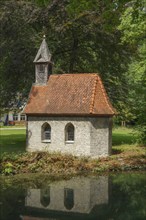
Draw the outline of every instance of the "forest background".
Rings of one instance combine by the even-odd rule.
[[[90,73],[92,72],[99,73],[103,81],[110,99],[119,114],[116,118],[116,123],[126,122],[126,124],[135,125],[139,133],[138,140],[142,145],[146,143],[146,36],[146,4],[145,0],[24,0],[0,0],[0,20],[1,30],[0,37],[1,41],[0,48],[1,52],[0,61],[0,89],[1,93],[0,100],[0,111],[12,108],[15,103],[22,103],[27,99],[31,86],[34,81],[34,66],[33,61],[42,40],[42,36],[45,34],[48,45],[51,52],[54,65],[53,73]]]

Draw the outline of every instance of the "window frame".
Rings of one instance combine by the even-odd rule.
[[[73,144],[75,141],[75,128],[73,124],[72,123],[68,123],[65,127],[65,143],[69,144]],[[74,130],[72,131],[69,131],[69,130],[70,128]],[[73,136],[73,138],[68,137],[70,136]],[[68,133],[70,132],[70,134]],[[72,132],[74,133],[71,133]]]
[[[20,117],[20,121],[25,121],[26,119],[26,115],[25,114],[21,114]]]
[[[41,133],[41,139],[43,143],[51,143],[51,127],[49,123],[45,122],[42,126]],[[47,136],[49,133],[49,138],[46,138],[46,134]],[[48,127],[49,130],[48,131],[46,130]]]
[[[13,115],[13,121],[18,121],[18,115],[19,114],[15,113]]]

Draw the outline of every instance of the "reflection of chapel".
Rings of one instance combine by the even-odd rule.
[[[107,176],[103,177],[103,176],[96,179],[92,178],[76,178],[75,181],[73,179],[66,181],[59,182],[54,184],[50,184],[47,188],[43,189],[31,189],[27,190],[27,195],[25,201],[25,207],[26,213],[24,214],[28,216],[33,214],[34,212],[34,216],[37,216],[37,213],[42,213],[42,216],[48,216],[52,214],[52,218],[58,215],[60,217],[67,213],[71,216],[75,215],[79,217],[79,216],[86,217],[91,215],[91,213],[94,213],[94,209],[98,210],[98,207],[107,207],[109,200],[109,181]],[[25,215],[22,219],[25,220]]]
[[[90,156],[92,157],[107,156],[111,153],[112,137],[112,118],[115,113],[115,111],[110,103],[103,85],[101,79],[98,74],[94,73],[58,74],[52,74],[52,65],[51,56],[45,38],[44,38],[36,56],[34,61],[35,65],[35,84],[33,84],[31,89],[27,104],[24,111],[27,116],[27,151],[49,151],[51,152],[56,151],[64,153],[67,153],[79,156]]]

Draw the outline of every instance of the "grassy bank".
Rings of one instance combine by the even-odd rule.
[[[50,154],[48,152],[30,153],[25,153],[25,130],[1,130],[1,154],[0,163],[1,161],[0,173],[6,175],[12,174],[29,173],[49,173],[49,175],[74,175],[82,173],[95,173],[115,171],[136,170],[142,170],[146,169],[146,154],[145,147],[140,147],[135,144],[136,139],[133,135],[132,129],[122,128],[118,128],[113,130],[113,142],[112,155],[106,158],[95,159],[85,158],[80,158],[72,156],[72,155]]]
[[[10,153],[14,152],[14,153],[18,154],[24,152],[25,152],[26,138],[26,130],[25,128],[21,129],[16,129],[16,127],[12,127],[8,126],[10,127],[2,127],[5,129],[1,129],[0,132],[0,152],[1,154],[5,152]]]

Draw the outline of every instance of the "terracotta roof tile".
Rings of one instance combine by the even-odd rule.
[[[50,75],[47,85],[42,86],[34,85],[32,87],[27,104],[24,111],[27,114],[35,114],[58,115],[99,115],[114,115],[115,111],[111,105],[109,101],[106,93],[100,78],[97,74],[88,74],[70,74],[54,75]]]

